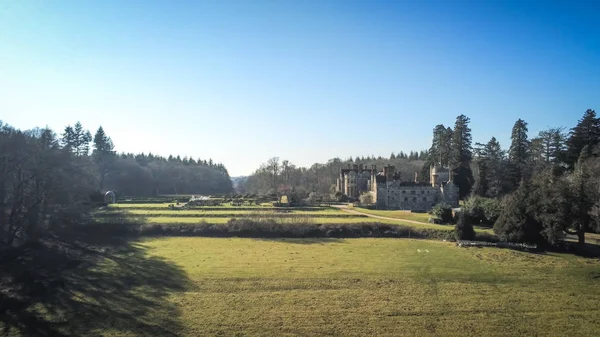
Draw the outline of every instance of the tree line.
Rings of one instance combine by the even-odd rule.
[[[299,200],[307,198],[311,192],[327,196],[335,193],[336,181],[342,168],[346,168],[350,165],[359,164],[368,169],[375,165],[380,168],[386,165],[395,165],[402,178],[410,180],[414,179],[414,172],[420,171],[423,164],[421,157],[426,157],[426,150],[406,155],[402,152],[397,155],[393,154],[388,158],[369,156],[359,156],[347,159],[333,158],[324,163],[316,163],[309,167],[299,167],[286,160],[281,160],[277,157],[271,158],[237,186],[238,192],[265,195],[274,195],[284,192],[293,198]]]
[[[65,128],[60,136],[47,127],[23,131],[0,122],[0,244],[11,246],[17,241],[35,239],[39,233],[54,226],[66,226],[78,219],[85,209],[91,206],[93,201],[102,201],[103,191],[114,190],[120,196],[150,196],[164,194],[195,194],[228,193],[232,192],[232,184],[225,166],[210,160],[198,160],[170,156],[166,158],[150,154],[117,154],[111,139],[100,126],[94,136],[78,122]]]
[[[600,146],[600,120],[593,109],[588,109],[574,127],[567,131],[564,127],[555,127],[540,131],[536,136],[530,139],[528,133],[528,123],[521,119],[517,120],[512,129],[510,147],[505,151],[494,136],[486,143],[477,143],[473,145],[468,117],[461,115],[457,117],[453,129],[440,124],[434,128],[432,144],[424,167],[435,165],[449,169],[454,183],[459,187],[461,199],[486,198],[498,201],[498,207],[490,206],[500,211],[492,223],[495,233],[500,239],[508,241],[536,243],[544,245],[559,245],[567,234],[577,235],[579,243],[585,243],[585,231],[600,230]],[[484,200],[469,203],[495,205]],[[465,219],[474,217],[466,214]]]

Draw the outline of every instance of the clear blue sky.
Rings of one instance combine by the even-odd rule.
[[[433,126],[440,123],[452,125],[457,114],[470,116],[474,140],[482,142],[495,135],[506,148],[512,126],[518,117],[529,122],[530,137],[548,126],[573,126],[587,108],[600,109],[600,1],[585,1],[325,1],[150,1],[100,0],[96,1],[4,0],[0,2],[0,120],[23,129],[47,125],[59,132],[67,125],[80,121],[93,132],[100,124],[113,139],[118,151],[185,155],[222,161],[233,176],[248,174],[273,155],[303,166],[338,156],[377,155],[429,148]]]

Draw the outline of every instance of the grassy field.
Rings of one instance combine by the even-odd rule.
[[[79,278],[76,273],[71,276],[80,291],[73,294],[77,305],[77,312],[59,311],[63,320],[68,320],[70,329],[86,335],[122,336],[146,335],[227,336],[430,336],[597,336],[600,331],[600,261],[561,254],[536,254],[489,248],[459,248],[449,243],[402,239],[292,239],[282,240],[191,238],[163,238],[137,242],[124,252],[104,255],[87,278]],[[54,316],[48,308],[47,317]]]
[[[241,207],[199,207],[189,210],[169,210],[166,204],[115,204],[108,209],[125,211],[124,215],[129,217],[140,217],[143,222],[165,224],[180,224],[205,222],[213,224],[220,224],[225,223],[232,218],[242,218],[250,215],[268,218],[279,218],[285,221],[285,217],[280,217],[281,214],[299,216],[317,224],[351,224],[376,222],[381,223],[401,225],[416,228],[444,230],[453,230],[453,226],[430,224],[426,220],[419,224],[404,222],[402,218],[395,217],[399,220],[390,220],[371,218],[364,215],[351,214],[332,207],[314,207],[306,210],[291,208],[282,209],[263,207],[249,208],[245,206]],[[475,228],[479,231],[490,232],[489,229],[481,228]],[[424,215],[414,213],[413,215]]]
[[[317,211],[301,211],[293,210],[284,211],[264,209],[250,210],[237,210],[233,208],[228,210],[204,210],[200,209],[188,210],[141,210],[133,209],[127,211],[131,214],[151,216],[176,216],[180,215],[185,216],[194,215],[199,216],[222,215],[240,216],[249,214],[270,215],[276,216],[283,215],[300,215],[309,216],[313,215],[320,216],[334,216],[338,215],[345,216],[353,216],[332,208],[327,208]]]
[[[423,225],[399,221],[359,217],[325,217],[313,218],[308,215],[307,219],[316,224],[347,224],[370,223],[375,223],[373,222],[397,225],[402,225],[414,228],[425,228],[441,230],[454,230],[453,226],[446,225],[424,224]],[[143,220],[148,223],[171,224],[180,224],[205,222],[213,224],[220,224],[225,223],[231,218],[223,217],[212,217],[208,216],[195,218],[196,217],[177,217],[161,216],[159,217],[145,217]],[[490,230],[477,228],[476,231],[488,231]],[[285,222],[287,218],[282,218],[279,220]]]
[[[171,204],[175,205],[177,204],[172,202],[170,203],[147,203],[115,204],[110,205],[111,208],[154,208],[161,209],[159,208],[167,209]],[[240,207],[247,208],[265,209],[274,208],[272,205],[267,204],[261,205],[246,205]],[[211,206],[211,208],[221,208],[225,210],[228,209],[233,209],[238,208],[241,206],[233,206],[227,203],[220,206]]]
[[[426,213],[413,213],[409,211],[389,210],[373,210],[359,207],[349,208],[363,213],[381,216],[399,219],[416,221],[420,222],[427,223],[430,215]]]

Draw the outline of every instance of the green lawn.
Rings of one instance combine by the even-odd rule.
[[[175,203],[149,203],[143,204],[145,203],[135,204],[121,204],[118,203],[114,204],[110,204],[109,207],[112,208],[136,208],[140,207],[149,208],[163,208],[168,209],[168,206]]]
[[[426,213],[413,213],[409,211],[395,210],[374,210],[363,208],[356,207],[354,208],[349,208],[363,213],[369,214],[399,219],[409,220],[427,223],[430,215]]]
[[[142,208],[140,207],[147,208],[163,208],[167,209],[170,204],[176,205],[175,201],[169,203],[136,203],[120,204],[118,203],[109,205],[112,208]],[[233,208],[234,209],[239,207],[248,208],[256,208],[257,210],[264,209],[274,208],[272,205],[268,204],[255,205],[233,206],[228,203],[225,203],[219,206],[206,206],[213,208],[221,208],[225,210]],[[196,207],[201,208],[202,206]],[[182,205],[183,203],[179,204]]]
[[[428,215],[424,213],[412,213],[404,211],[385,211],[356,208],[357,211],[394,218],[399,220],[390,220],[357,216],[347,216],[353,214],[331,207],[322,207],[317,210],[304,210],[296,208],[289,208],[281,209],[256,207],[256,210],[248,210],[245,206],[239,207],[225,207],[216,209],[212,207],[205,209],[200,208],[189,210],[180,210],[158,209],[162,204],[115,204],[110,208],[125,210],[127,215],[143,217],[143,221],[150,223],[175,224],[198,223],[202,221],[209,223],[218,224],[226,223],[232,217],[242,218],[244,215],[260,213],[266,217],[276,217],[278,211],[285,211],[290,213],[309,217],[314,223],[327,224],[370,223],[374,222],[401,225],[416,228],[424,228],[440,230],[453,230],[454,226],[431,224],[427,222]],[[493,234],[492,229],[475,226],[476,231]],[[419,224],[401,221],[410,220],[421,222]],[[134,209],[139,207],[158,208],[156,209]],[[103,216],[99,212],[98,217]]]
[[[396,225],[402,225],[414,228],[425,228],[441,230],[453,230],[455,227],[448,225],[422,224],[417,224],[392,220],[388,220],[364,217],[314,217],[307,216],[314,224],[344,224],[367,223],[382,223]],[[197,223],[204,221],[208,223],[219,224],[227,222],[230,218],[224,217],[172,217],[166,216],[154,217],[150,216],[145,218],[142,220],[148,223],[174,224]],[[483,231],[490,232],[486,229],[476,228],[477,231]],[[280,218],[280,221],[285,221],[292,218]],[[242,216],[237,218],[244,218]]]
[[[401,239],[295,239],[279,240],[195,238],[162,238],[143,241],[135,245],[136,253],[127,252],[116,256],[109,255],[96,267],[91,289],[99,289],[99,294],[82,290],[78,301],[91,304],[70,315],[69,326],[80,326],[88,335],[125,336],[143,335],[230,336],[395,336],[435,335],[442,336],[597,336],[600,331],[600,261],[559,254],[536,254],[489,248],[459,248],[449,243]]]
[[[240,216],[250,214],[272,215],[275,216],[282,214],[304,215],[308,216],[313,215],[323,215],[334,216],[338,215],[347,216],[350,214],[334,209],[325,209],[317,211],[300,211],[296,210],[282,211],[271,209],[243,210],[237,210],[234,208],[227,210],[204,210],[200,209],[184,210],[144,210],[134,209],[126,211],[131,214],[155,216],[174,216],[181,215],[185,216],[192,215],[204,216],[217,215],[221,216],[223,215]]]

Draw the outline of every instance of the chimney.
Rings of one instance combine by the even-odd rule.
[[[386,176],[386,180],[389,181],[393,181],[393,177],[395,172],[395,166],[389,165],[385,167],[384,168],[384,175]]]

